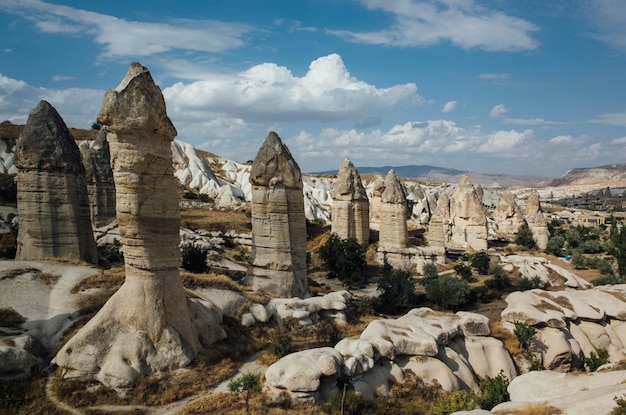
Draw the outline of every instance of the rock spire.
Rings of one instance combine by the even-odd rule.
[[[385,189],[382,194],[379,213],[380,217],[379,243],[381,248],[386,250],[403,249],[407,247],[408,243],[407,210],[407,205],[406,194],[403,186],[392,168],[386,176],[384,181]]]
[[[30,114],[27,122],[18,140],[16,148],[15,164],[19,170],[17,176],[17,200],[20,225],[18,233],[16,259],[29,260],[55,257],[97,263],[98,257],[90,220],[89,205],[84,175],[84,167],[81,161],[80,152],[76,143],[63,120],[54,107],[45,101],[40,101]]]
[[[362,245],[367,245],[369,241],[369,200],[359,174],[356,168],[348,158],[344,158],[340,166],[333,190],[332,197],[333,199],[331,232],[336,233],[343,239],[354,238]]]
[[[286,146],[275,132],[270,132],[258,152],[251,167],[250,180],[252,187],[252,233],[253,237],[250,263],[246,280],[254,290],[267,292],[280,297],[298,297],[303,298],[309,296],[306,272],[306,225],[302,179],[300,169]]]

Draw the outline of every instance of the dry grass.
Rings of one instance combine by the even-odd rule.
[[[8,279],[12,279],[26,273],[35,273],[35,274],[40,272],[40,270],[36,268],[17,268],[15,269],[11,269],[4,272],[0,276],[0,280]]]
[[[8,308],[0,308],[0,327],[19,328],[22,323],[26,321],[26,318],[24,317],[15,310],[10,307]]]
[[[61,415],[70,415],[69,413],[59,409],[54,404],[46,398],[45,388],[46,382],[46,378],[39,375],[35,378],[28,381],[10,381],[0,382],[0,413],[4,414],[21,415],[46,415],[50,414]]]
[[[212,288],[230,290],[238,292],[242,291],[242,287],[226,275],[213,273],[203,274],[195,274],[181,269],[180,273],[183,285],[187,288],[191,289],[198,288]]]
[[[193,401],[181,408],[177,415],[194,415],[217,414],[246,414],[244,402],[242,398],[236,395],[228,393],[219,393],[202,397]],[[281,414],[310,415],[321,415],[327,413],[315,405],[300,403],[292,403],[288,398],[281,404],[272,402],[266,395],[261,395],[250,398],[250,409],[248,414],[253,415],[261,414],[268,415]]]
[[[496,414],[507,415],[557,415],[562,414],[561,410],[545,402],[538,403],[528,403],[524,405],[518,409],[508,410],[510,409],[505,410],[497,411],[499,410],[492,411]]]
[[[82,280],[71,289],[70,293],[75,294],[81,291],[92,289],[113,289],[117,290],[123,283],[125,279],[125,267],[117,267],[106,270],[102,270],[97,275],[93,275]]]
[[[194,230],[203,229],[211,231],[217,231],[226,232],[230,230],[235,230],[236,232],[243,233],[251,232],[251,220],[246,214],[250,209],[243,207],[237,210],[214,210],[195,208],[181,207],[181,226]]]
[[[508,330],[504,329],[499,321],[493,321],[491,324],[491,336],[498,339],[503,342],[506,349],[513,355],[521,354],[523,351],[522,346],[514,334]]]

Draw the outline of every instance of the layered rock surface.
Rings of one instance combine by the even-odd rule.
[[[254,290],[268,292],[279,297],[298,297],[303,298],[309,296],[306,272],[306,222],[304,212],[303,186],[300,169],[288,149],[276,133],[270,132],[259,150],[251,168],[250,181],[252,188],[252,227],[253,241],[247,280]]]
[[[524,222],[524,218],[518,206],[514,196],[511,192],[505,191],[502,194],[499,202],[493,214],[493,218],[497,228],[498,233],[510,235],[517,233],[518,229]]]
[[[450,200],[450,218],[452,226],[450,242],[449,246],[459,248],[467,248],[475,250],[486,250],[488,246],[487,243],[487,219],[482,204],[482,200],[476,192],[468,176],[463,174]]]
[[[62,258],[97,263],[98,256],[92,230],[88,198],[80,152],[75,141],[61,117],[53,107],[45,101],[41,101],[30,114],[27,122],[17,143],[14,161],[19,170],[17,174],[17,197],[20,225],[18,234],[16,259],[28,260],[50,258]]]
[[[111,168],[109,144],[107,140],[105,131],[101,129],[95,141],[91,145],[87,142],[82,144],[80,149],[84,166],[91,213],[91,220],[95,227],[104,226],[116,216],[115,205],[116,201],[115,186],[112,169]]]
[[[191,301],[186,298],[179,274],[180,259],[179,238],[180,220],[176,182],[173,175],[171,145],[176,130],[167,116],[163,97],[147,69],[137,63],[132,63],[126,76],[117,88],[106,93],[98,119],[110,140],[111,156],[117,196],[117,218],[124,251],[126,275],[125,283],[78,333],[64,345],[55,358],[55,363],[66,370],[66,375],[94,378],[109,386],[124,386],[147,374],[181,367],[190,363],[203,343],[209,343],[225,335],[220,327],[221,315],[211,304]]]
[[[349,159],[345,158],[340,166],[332,195],[333,199],[331,232],[337,233],[341,239],[355,238],[361,245],[367,245],[369,241],[369,200],[357,169]]]
[[[539,195],[536,191],[532,191],[529,196],[526,203],[526,220],[533,233],[533,236],[538,249],[546,249],[549,237],[549,232],[546,219],[542,213]]]
[[[380,223],[379,238],[380,248],[384,250],[396,250],[406,248],[408,244],[407,207],[406,193],[402,184],[399,179],[392,168],[384,179],[385,189],[381,196],[380,211],[379,209]]]

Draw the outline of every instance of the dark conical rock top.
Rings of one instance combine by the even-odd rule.
[[[65,123],[54,107],[43,99],[31,112],[16,146],[15,166],[22,170],[34,170],[78,174],[82,174],[84,170],[79,150],[75,140],[69,131]]]
[[[334,186],[332,197],[337,200],[368,200],[367,194],[361,180],[359,173],[353,163],[346,157],[340,166]]]
[[[275,132],[270,132],[258,152],[252,164],[250,175],[250,184],[260,186],[282,186],[291,189],[302,189],[302,179],[300,169],[287,147]]]
[[[396,174],[394,169],[391,169],[388,173],[384,181],[385,189],[382,195],[381,199],[383,203],[400,204],[406,204],[406,194],[403,186]]]

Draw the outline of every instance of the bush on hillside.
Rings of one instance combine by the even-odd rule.
[[[470,302],[470,287],[467,281],[461,280],[449,275],[445,275],[428,281],[425,286],[426,295],[427,299],[443,309],[455,309]]]
[[[514,241],[517,246],[524,249],[533,249],[537,247],[535,239],[534,241],[534,236],[532,230],[527,223],[523,223],[523,224],[519,226],[516,236]]]
[[[379,281],[377,290],[380,294],[373,304],[377,312],[395,314],[403,313],[414,307],[416,303],[416,292],[413,280],[409,272],[400,270],[394,270],[385,256],[382,271],[382,275]]]
[[[350,238],[343,241],[336,233],[332,233],[324,245],[321,246],[318,253],[326,269],[330,272],[331,276],[339,279],[343,284],[349,288],[357,288],[362,287],[367,281],[367,277],[362,273],[366,266],[365,251],[355,238]]]
[[[470,263],[473,268],[477,269],[479,273],[484,274],[488,272],[490,264],[490,257],[486,252],[482,251],[478,252],[471,256]]]
[[[209,267],[207,263],[207,259],[208,249],[192,244],[185,246],[182,250],[182,268],[190,272],[195,273],[205,273],[209,271]]]

